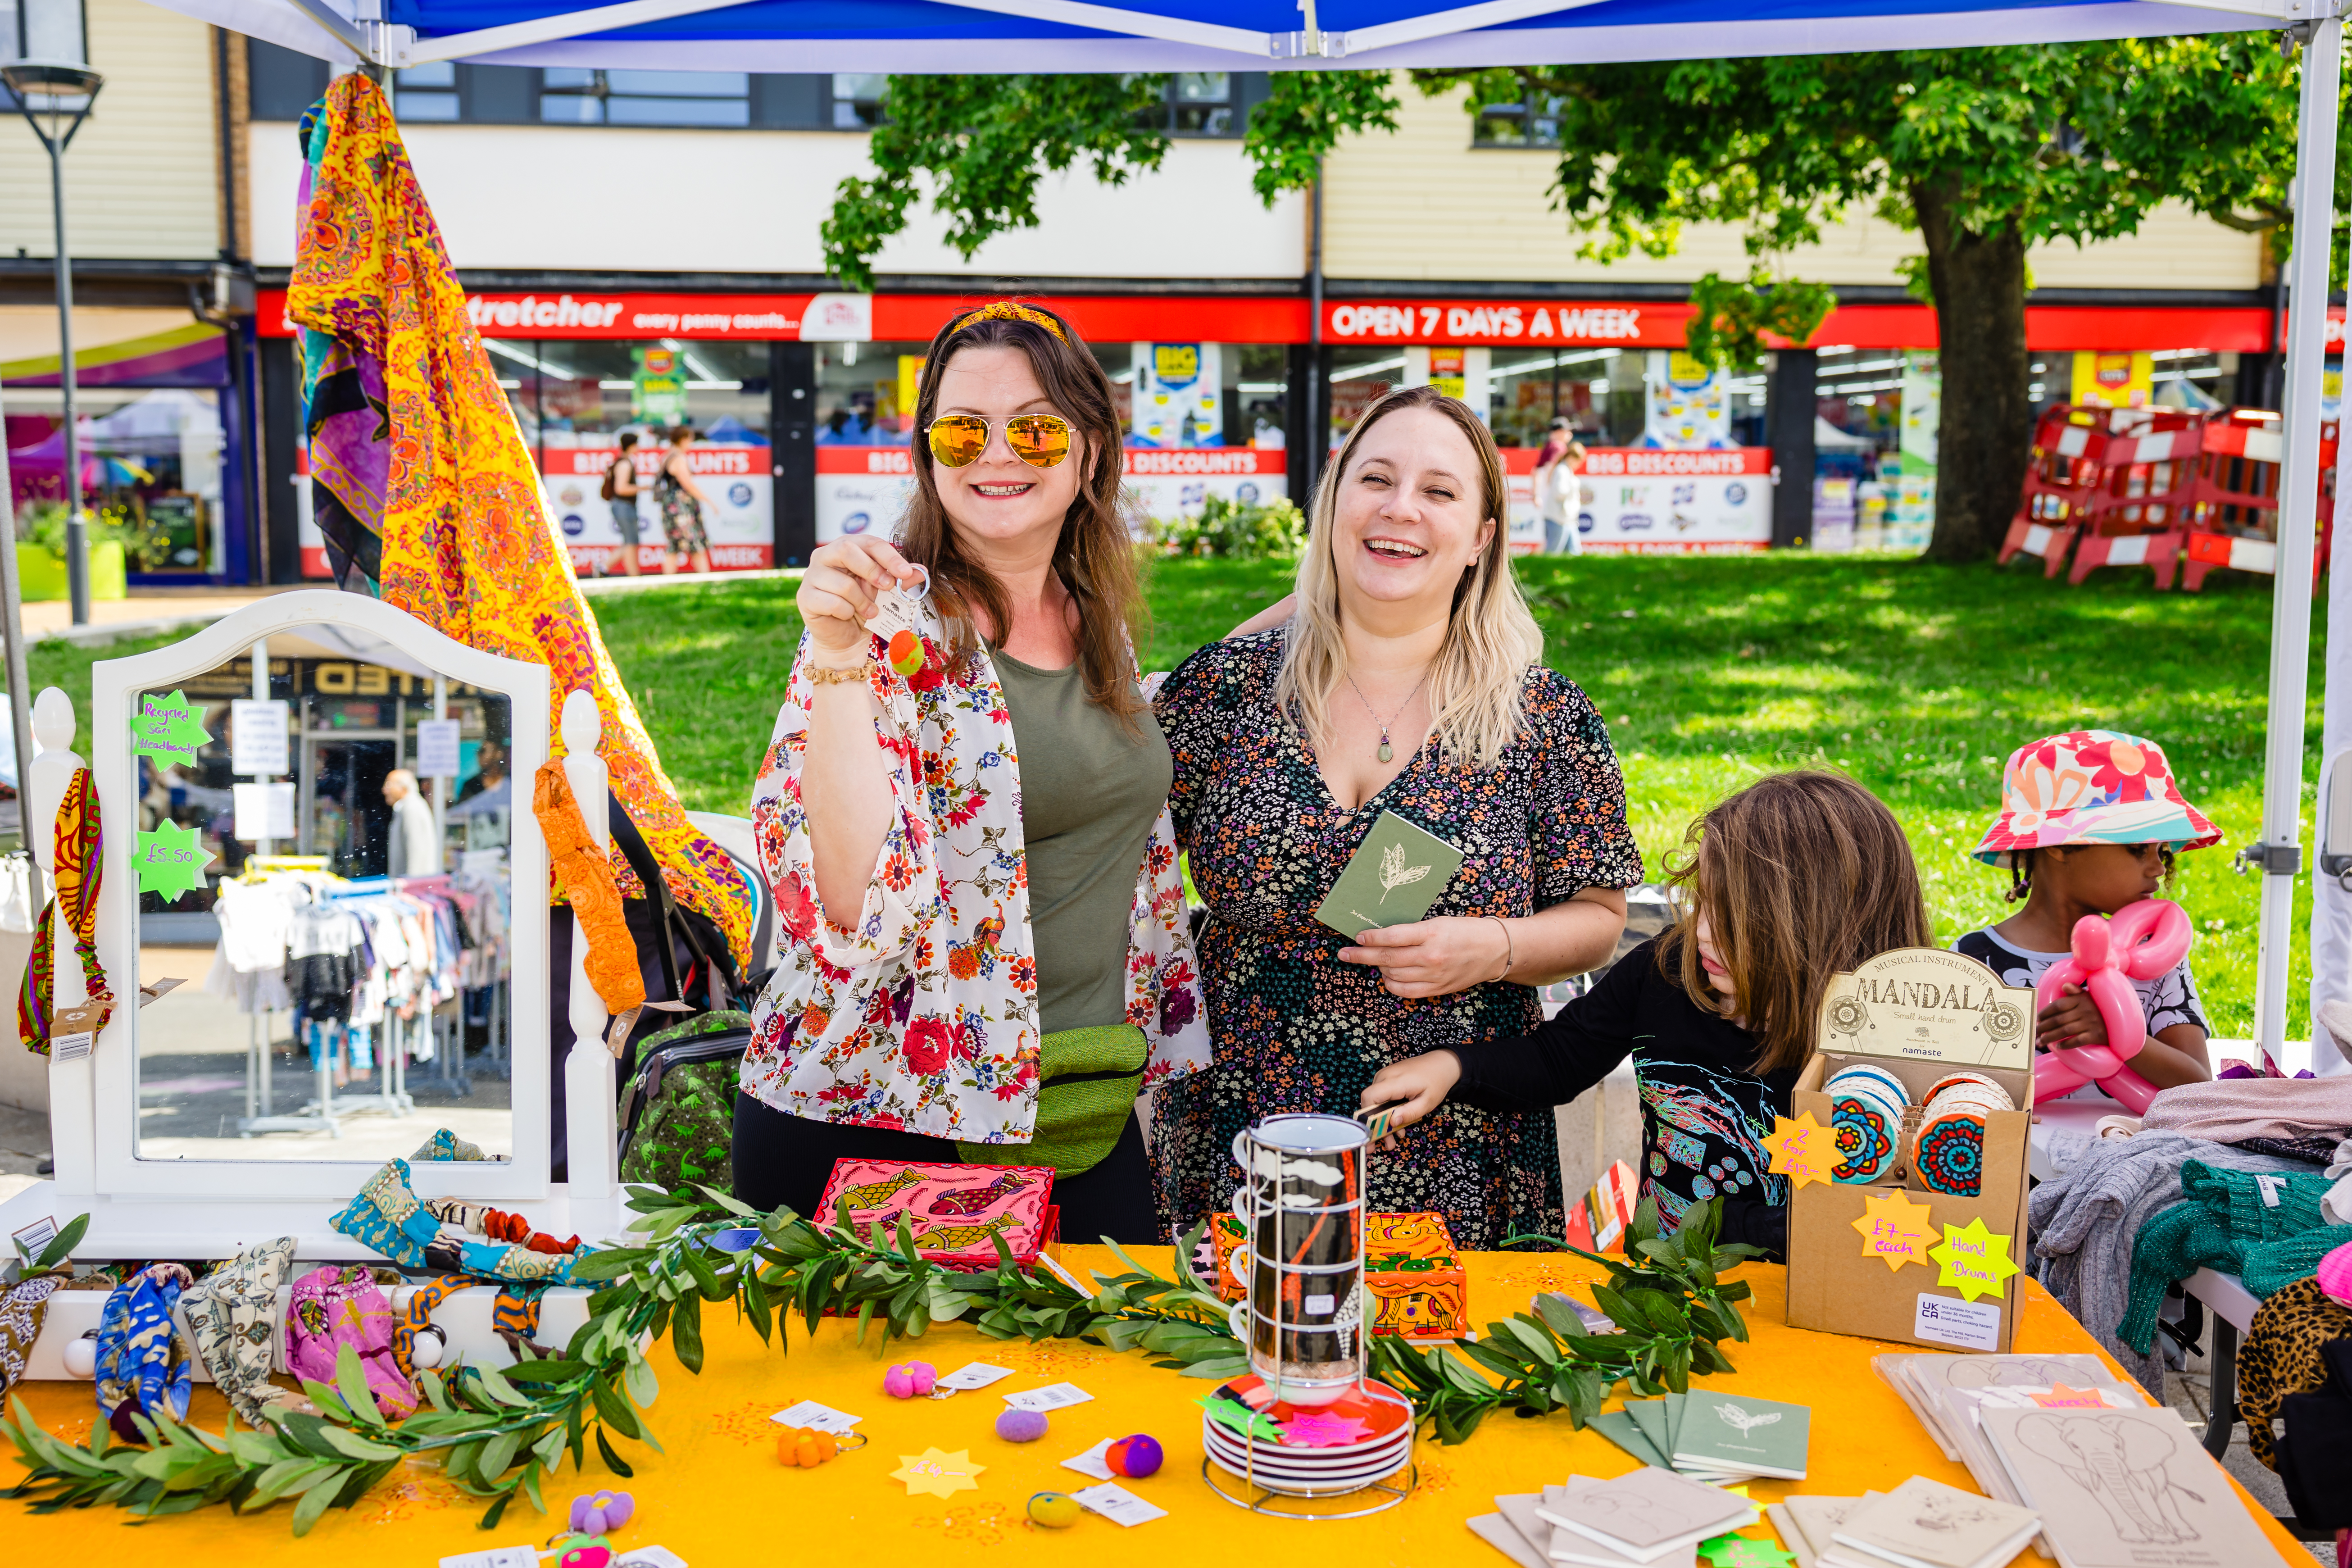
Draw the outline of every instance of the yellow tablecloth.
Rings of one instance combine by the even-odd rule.
[[[952,1323],[877,1357],[855,1344],[853,1326],[830,1321],[810,1340],[794,1325],[788,1353],[770,1349],[720,1309],[706,1315],[707,1363],[699,1377],[686,1373],[663,1346],[653,1357],[662,1387],[649,1421],[666,1453],[622,1443],[636,1478],[619,1482],[593,1459],[584,1476],[567,1469],[549,1489],[550,1518],[520,1500],[494,1531],[475,1528],[483,1508],[422,1463],[394,1473],[350,1511],[331,1510],[302,1542],[291,1537],[287,1505],[239,1520],[220,1508],[142,1524],[135,1538],[120,1533],[131,1516],[104,1508],[37,1518],[0,1500],[0,1533],[12,1561],[77,1564],[131,1551],[195,1563],[431,1564],[446,1554],[526,1542],[547,1545],[571,1496],[615,1485],[634,1492],[638,1512],[615,1544],[664,1544],[697,1568],[727,1568],[770,1559],[807,1565],[1007,1563],[1100,1565],[1110,1552],[1178,1553],[1198,1561],[1270,1562],[1284,1548],[1356,1565],[1505,1564],[1464,1527],[1501,1492],[1530,1492],[1577,1473],[1608,1478],[1633,1468],[1632,1459],[1594,1432],[1572,1433],[1565,1418],[1492,1417],[1466,1445],[1418,1447],[1419,1486],[1403,1505],[1370,1520],[1307,1524],[1255,1517],[1214,1496],[1202,1480],[1199,1399],[1213,1386],[1086,1342],[1004,1343]],[[1812,1407],[1809,1479],[1754,1485],[1759,1502],[1796,1491],[1844,1496],[1889,1488],[1915,1473],[1972,1487],[1867,1363],[1888,1344],[1784,1327],[1782,1268],[1751,1265],[1750,1344],[1728,1346],[1738,1371],[1706,1384]],[[1171,1514],[1129,1531],[1094,1515],[1059,1532],[1030,1525],[1024,1510],[1032,1493],[1094,1484],[1059,1463],[1108,1436],[1152,1434],[1168,1455],[1158,1476],[1125,1484]],[[1474,1318],[1500,1317],[1539,1289],[1575,1289],[1604,1276],[1581,1260],[1487,1253],[1466,1257]],[[861,1415],[870,1446],[812,1471],[778,1467],[769,1414],[804,1398]],[[976,1359],[1015,1369],[1015,1378],[941,1402],[893,1400],[880,1386],[887,1364],[919,1357],[946,1372]],[[992,1433],[1003,1392],[1067,1381],[1095,1395],[1093,1403],[1053,1413],[1045,1439],[1014,1446]],[[984,1468],[978,1489],[947,1500],[908,1497],[888,1473],[928,1447],[968,1451]],[[2019,1351],[2095,1351],[2093,1339],[2032,1280],[2022,1278]],[[52,1433],[84,1438],[95,1410],[88,1383],[24,1384],[21,1395]],[[2250,1498],[2246,1505],[2292,1563],[2304,1550]],[[1065,1260],[1076,1270],[1117,1268],[1102,1248],[1068,1247]],[[193,1418],[217,1430],[224,1405],[200,1384]],[[1165,1269],[1167,1250],[1138,1249],[1139,1261]]]

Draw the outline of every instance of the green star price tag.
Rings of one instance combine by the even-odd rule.
[[[212,739],[199,716],[200,705],[191,703],[180,690],[166,696],[142,692],[138,711],[131,720],[132,749],[135,756],[145,756],[163,763],[194,764],[199,750]]]
[[[1715,1538],[1700,1544],[1699,1553],[1719,1568],[1780,1568],[1794,1560],[1793,1554],[1773,1542],[1734,1533]]]
[[[142,830],[137,835],[133,861],[141,893],[154,891],[169,902],[204,885],[204,868],[215,856],[200,847],[196,829],[166,823],[152,832]]]

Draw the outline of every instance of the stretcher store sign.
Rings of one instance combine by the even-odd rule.
[[[1326,338],[1333,343],[1438,343],[1499,344],[1537,342],[1645,346],[1681,346],[1690,311],[1685,304],[1651,304],[1413,301],[1389,303],[1341,303],[1326,305]]]
[[[1282,449],[1235,448],[1128,449],[1123,453],[1126,487],[1142,515],[1155,519],[1198,512],[1212,494],[1240,504],[1280,499],[1287,496],[1286,453]],[[887,537],[902,516],[914,483],[910,450],[903,447],[821,446],[817,448],[816,536],[820,543],[848,535],[872,532]]]

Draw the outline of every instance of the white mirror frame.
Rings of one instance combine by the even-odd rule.
[[[433,670],[509,699],[509,771],[519,799],[510,817],[509,997],[513,1152],[510,1162],[415,1164],[411,1180],[418,1195],[522,1201],[550,1196],[550,1056],[548,855],[534,816],[520,801],[549,753],[551,677],[548,668],[467,648],[404,611],[368,597],[330,589],[281,594],[246,607],[182,642],[136,657],[97,662],[92,668],[92,733],[86,738],[103,826],[104,878],[98,910],[97,952],[118,999],[111,1017],[87,1061],[53,1064],[53,1076],[86,1068],[92,1079],[88,1096],[52,1099],[61,1113],[79,1097],[88,1108],[88,1126],[54,1128],[58,1193],[92,1195],[92,1239],[77,1252],[96,1257],[98,1233],[113,1230],[119,1242],[158,1231],[177,1236],[175,1244],[148,1248],[157,1256],[215,1256],[221,1249],[185,1251],[190,1232],[212,1233],[212,1224],[171,1225],[151,1210],[121,1226],[107,1224],[108,1200],[131,1199],[137,1207],[182,1200],[301,1207],[305,1223],[289,1228],[313,1233],[381,1167],[380,1161],[142,1161],[137,1157],[136,1030],[170,1027],[169,996],[144,1011],[138,1006],[138,883],[132,866],[138,806],[130,731],[136,692],[173,689],[245,653],[259,639],[313,625],[346,626],[414,655]],[[69,948],[61,952],[60,974],[74,968]]]

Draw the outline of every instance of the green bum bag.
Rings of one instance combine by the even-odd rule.
[[[1033,1138],[1027,1144],[958,1142],[959,1156],[967,1163],[1047,1165],[1064,1179],[1082,1175],[1108,1156],[1122,1133],[1139,1092],[1150,1047],[1145,1033],[1137,1026],[1124,1024],[1071,1029],[1046,1034],[1041,1041],[1041,1086]]]

